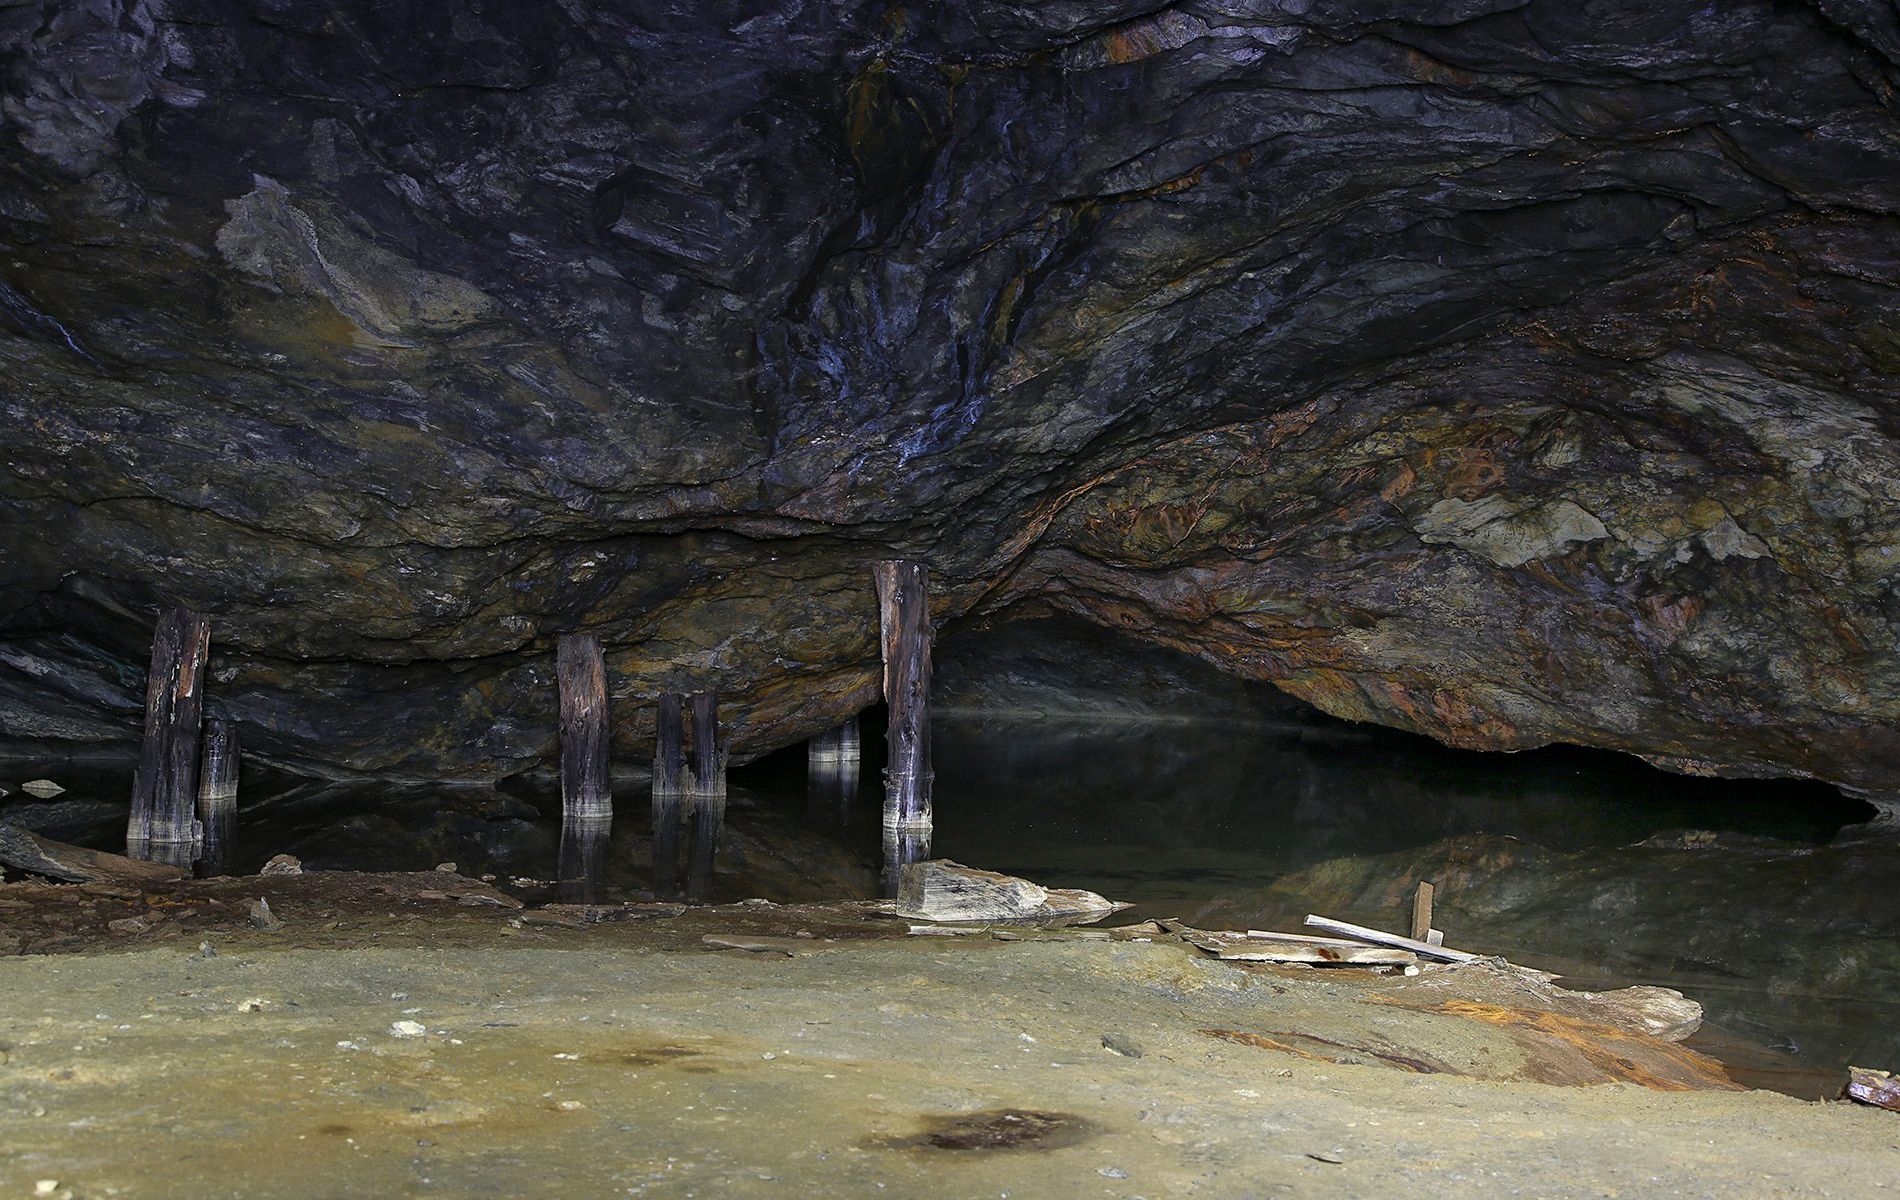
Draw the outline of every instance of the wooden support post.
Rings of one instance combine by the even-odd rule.
[[[228,864],[237,806],[240,769],[240,745],[236,728],[226,721],[213,719],[206,722],[197,799],[197,813],[203,835],[198,856],[202,875],[222,874]]]
[[[1432,929],[1434,885],[1426,881],[1419,881],[1413,901],[1409,936],[1415,941],[1426,942]]]
[[[183,609],[171,609],[162,616],[155,631],[147,692],[144,734],[127,831],[128,855],[188,868],[195,857],[198,834],[195,816],[201,732],[202,675],[209,650],[209,626],[205,616]]]
[[[611,787],[609,777],[609,734],[604,655],[598,638],[589,634],[566,634],[559,638],[557,653],[557,683],[559,695],[562,809],[564,826],[576,822],[606,824],[612,816]]]
[[[928,569],[921,563],[888,560],[877,563],[873,572],[879,601],[884,694],[889,710],[884,816],[887,884],[893,879],[891,853],[927,857],[932,824],[932,772],[930,753],[929,697],[933,630],[927,605]]]
[[[722,831],[726,797],[725,772],[728,751],[719,743],[716,693],[698,693],[691,697],[693,734],[692,809],[691,836],[689,848],[686,893],[689,899],[706,900],[711,898],[714,860]]]
[[[656,746],[652,774],[652,822],[654,891],[658,896],[669,897],[677,893],[679,886],[679,854],[684,775],[682,699],[679,694],[667,693],[658,698]]]

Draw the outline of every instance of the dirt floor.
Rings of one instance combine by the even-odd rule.
[[[0,960],[0,1197],[774,1196],[1035,1197],[1869,1195],[1900,1187],[1900,1113],[1736,1090],[1716,1064],[1676,1045],[1614,1029],[1514,973],[1484,963],[1406,976],[1223,963],[1164,937],[1142,942],[1089,930],[918,937],[869,906],[529,908],[458,875],[334,875],[185,882],[158,891],[23,884],[0,886],[0,924],[15,954]]]

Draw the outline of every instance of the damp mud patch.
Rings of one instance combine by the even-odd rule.
[[[924,1118],[917,1135],[882,1142],[887,1148],[961,1152],[981,1151],[1052,1150],[1076,1145],[1094,1135],[1093,1124],[1075,1114],[1011,1108],[960,1114],[945,1114]]]

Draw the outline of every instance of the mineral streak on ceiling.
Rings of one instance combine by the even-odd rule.
[[[553,640],[585,627],[606,641],[622,753],[642,758],[658,690],[717,688],[741,754],[804,737],[872,699],[877,681],[870,561],[912,556],[933,567],[939,623],[1062,613],[1185,650],[1344,715],[1499,750],[1558,740],[1623,749],[1683,770],[1808,775],[1874,794],[1900,793],[1900,457],[1895,451],[1900,173],[1894,102],[1900,19],[1881,1],[1265,0],[882,3],[556,0],[15,0],[0,25],[0,738],[119,745],[133,737],[151,621],[169,603],[213,614],[212,712],[241,720],[247,751],[319,772],[484,777],[520,769],[554,747]]]

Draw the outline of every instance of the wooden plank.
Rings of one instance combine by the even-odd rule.
[[[1245,936],[1252,939],[1275,940],[1338,947],[1362,947],[1366,944],[1362,941],[1282,932],[1247,930]]]
[[[1474,961],[1481,956],[1361,926],[1316,915],[1308,914],[1303,922],[1307,925],[1367,942],[1409,950],[1423,957],[1458,963]]]
[[[557,644],[557,684],[559,699],[562,811],[564,824],[580,821],[604,822],[611,819],[612,806],[609,773],[609,731],[604,656],[600,641],[592,634],[564,634]]]
[[[1420,880],[1417,885],[1412,907],[1410,937],[1417,941],[1429,943],[1429,936],[1432,926],[1432,915],[1435,886],[1429,882]]]
[[[182,878],[188,873],[183,866],[142,860],[65,844],[12,825],[0,824],[0,862],[20,870],[72,882],[115,881],[146,885],[168,882]]]
[[[215,719],[206,721],[197,802],[197,810],[202,832],[199,858],[206,873],[221,873],[229,858],[237,806],[241,753],[237,729],[230,722]]]
[[[144,733],[126,834],[129,856],[189,867],[195,855],[198,838],[196,814],[201,729],[202,675],[209,651],[209,628],[206,616],[177,607],[164,613],[155,629],[147,690]]]
[[[1185,931],[1180,935],[1187,941],[1225,960],[1352,965],[1411,965],[1417,963],[1417,956],[1409,951],[1344,941],[1329,941],[1323,945],[1319,939],[1269,939],[1202,931]]]
[[[656,750],[653,764],[652,799],[653,871],[655,892],[661,896],[675,895],[679,887],[679,858],[684,779],[683,724],[682,697],[674,692],[659,696],[656,724]]]

